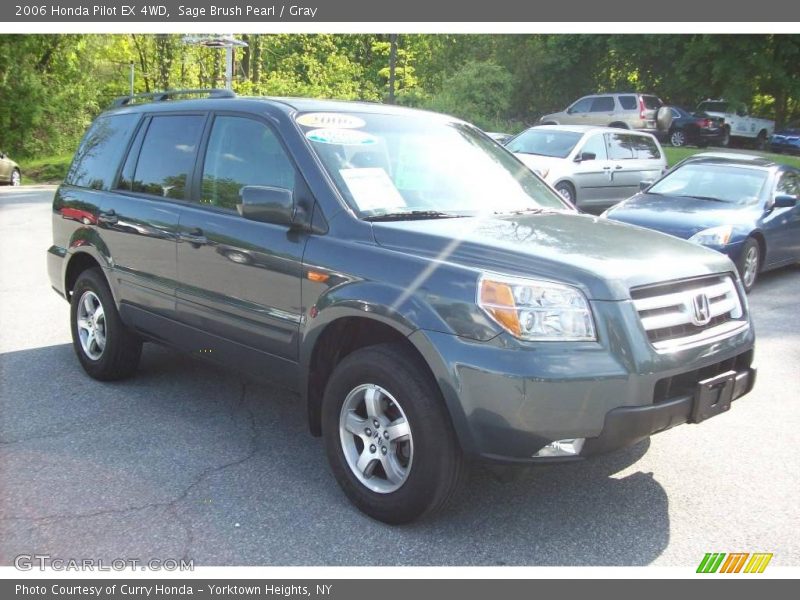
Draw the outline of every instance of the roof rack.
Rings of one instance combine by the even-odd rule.
[[[179,96],[200,95],[207,95],[208,98],[234,98],[237,96],[232,90],[212,88],[214,89],[197,89],[167,90],[159,92],[147,93],[142,93],[118,97],[113,101],[112,108],[117,108],[125,106],[140,100],[148,100],[152,102],[160,102],[174,99]]]

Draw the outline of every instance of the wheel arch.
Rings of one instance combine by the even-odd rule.
[[[68,300],[71,297],[72,291],[77,280],[80,274],[91,268],[101,267],[100,262],[90,253],[86,251],[79,251],[71,254],[65,266],[64,279],[64,291]]]
[[[616,121],[609,124],[608,127],[629,130],[630,128],[628,124],[624,122],[620,121]]]

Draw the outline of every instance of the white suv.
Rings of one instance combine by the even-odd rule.
[[[652,135],[644,132],[620,130],[616,128],[574,126],[538,126],[525,130],[506,143],[506,147],[567,199],[580,208],[591,212],[600,211],[637,193],[642,181],[653,181],[661,176],[667,169],[667,162],[658,140]]]

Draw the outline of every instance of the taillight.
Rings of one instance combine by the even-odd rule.
[[[646,109],[644,100],[642,96],[639,96],[639,97],[640,119],[644,120],[646,119],[646,115],[645,111]]]

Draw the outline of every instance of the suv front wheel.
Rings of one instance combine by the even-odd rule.
[[[405,523],[442,509],[456,492],[464,470],[463,457],[442,398],[431,376],[418,357],[400,344],[381,344],[360,349],[345,357],[335,369],[325,390],[322,409],[323,433],[327,455],[336,479],[351,502],[371,517],[390,524]]]
[[[142,347],[141,340],[126,327],[121,320],[111,293],[100,268],[92,268],[81,273],[74,286],[71,299],[71,328],[74,350],[84,370],[93,378],[103,381],[119,380],[131,376],[137,369]]]

